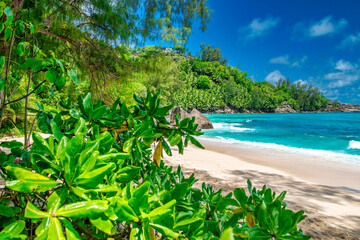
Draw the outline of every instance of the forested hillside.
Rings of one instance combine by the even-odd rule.
[[[209,111],[226,107],[230,107],[238,111],[243,111],[247,110],[261,112],[271,112],[278,106],[286,102],[295,110],[304,111],[312,111],[326,107],[328,101],[316,87],[299,82],[293,83],[288,79],[281,79],[274,85],[266,81],[254,82],[248,77],[246,72],[227,64],[226,58],[222,58],[220,50],[211,46],[202,44],[199,58],[183,54],[184,49],[178,46],[168,49],[157,46],[151,46],[132,49],[121,47],[116,48],[127,62],[131,69],[127,76],[127,82],[125,88],[121,87],[121,92],[126,94],[135,93],[142,93],[146,90],[153,92],[162,91],[162,96],[166,102],[180,106],[185,109],[194,108],[204,111]],[[118,88],[112,86],[110,91],[112,95]],[[108,89],[104,89],[105,95],[109,96]]]

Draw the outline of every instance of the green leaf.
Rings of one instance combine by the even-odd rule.
[[[116,232],[116,230],[112,222],[103,214],[102,215],[95,217],[90,217],[90,221],[95,227],[104,232],[110,235],[114,235]]]
[[[169,142],[171,146],[175,146],[175,145],[179,144],[179,143],[181,140],[181,135],[179,133],[175,133],[175,134],[170,135],[168,139]]]
[[[76,124],[75,129],[75,130],[74,134],[76,135],[80,133],[82,133],[86,134],[87,132],[87,128],[86,123],[84,119],[80,117]]]
[[[75,182],[77,185],[81,185],[89,187],[95,187],[100,183],[102,183],[105,176],[107,174],[112,170],[115,168],[115,164],[111,163],[109,164],[91,171],[80,175],[79,177],[75,179]]]
[[[66,205],[56,211],[55,216],[72,217],[91,217],[98,216],[102,213],[108,209],[108,201],[104,200],[95,200],[91,201],[84,201]]]
[[[92,110],[93,106],[91,100],[91,93],[88,93],[83,100],[83,104],[85,112],[85,113],[89,116],[88,112]]]
[[[62,207],[65,202],[66,201],[68,196],[68,192],[67,188],[61,188],[54,191],[47,200],[47,209],[50,214],[52,214],[57,211],[60,207]]]
[[[15,32],[18,37],[21,37],[23,34],[25,30],[25,26],[23,21],[18,21],[16,25]]]
[[[46,73],[46,77],[50,83],[55,83],[58,77],[58,72],[56,70],[52,69],[48,70]]]
[[[6,13],[7,19],[4,24],[6,25],[4,26],[8,26],[7,27],[12,24],[13,20],[13,14],[10,8],[8,7],[7,6],[4,10],[5,15]]]
[[[4,37],[4,41],[7,41],[10,37],[12,33],[12,29],[13,30],[11,27],[7,27],[5,30]]]
[[[3,232],[10,232],[13,237],[14,235],[14,237],[22,233],[25,227],[25,221],[21,220],[19,221],[18,221],[11,223],[5,227],[2,231]]]
[[[202,149],[206,149],[200,144],[201,143],[197,141],[194,137],[190,136],[189,135],[191,143],[198,147]]]
[[[15,213],[14,214],[13,208],[8,206],[2,205],[0,205],[0,215],[2,215],[6,217],[13,217]]]
[[[52,157],[54,157],[53,151],[51,150],[49,145],[46,141],[46,140],[41,137],[38,133],[34,132],[33,131],[32,138],[36,147],[41,153],[42,154],[48,154]]]
[[[5,64],[5,56],[0,56],[0,71],[2,71]]]
[[[0,35],[4,29],[4,23],[0,22]]]
[[[135,138],[133,137],[131,138],[129,138],[123,145],[123,151],[129,153],[132,151],[133,145]]]
[[[157,231],[162,234],[162,236],[173,238],[178,238],[179,236],[179,234],[164,226],[158,225],[159,224],[150,223],[151,228],[152,227]]]
[[[5,88],[7,84],[5,80],[5,79],[0,78],[0,91],[1,91]]]
[[[78,119],[83,115],[78,111],[74,109],[70,109],[69,113],[71,117]]]
[[[58,171],[62,171],[62,169],[58,164],[57,166],[54,162],[50,161],[47,157],[45,157],[42,155],[35,153],[34,153],[30,156],[32,157],[32,161],[35,163],[41,162],[46,163],[53,169]]]
[[[67,72],[71,79],[75,84],[78,84],[78,79],[77,75],[73,69],[69,70],[67,71],[69,72]]]
[[[221,235],[220,240],[235,240],[233,232],[233,229],[231,228],[229,228],[224,231],[223,232]]]
[[[48,235],[48,239],[54,239],[61,240],[65,240],[65,237],[62,228],[62,226],[58,218],[52,218],[52,220],[49,228]]]
[[[24,216],[27,218],[36,219],[42,218],[46,218],[51,217],[50,213],[44,212],[40,210],[34,205],[30,202],[28,202],[26,208],[25,207],[25,212]]]
[[[64,224],[66,231],[66,239],[69,240],[81,240],[81,239],[77,231],[73,228],[71,223],[70,222],[70,221],[65,218],[60,218],[61,222]]]
[[[114,198],[115,200],[114,206],[115,204],[114,211],[115,213],[118,218],[118,221],[133,221],[138,222],[139,220],[139,219],[134,211],[130,205],[124,200],[120,198]]]
[[[6,181],[5,184],[6,187],[15,191],[22,192],[30,193],[37,192],[42,192],[50,190],[50,189],[55,187],[61,183],[56,182],[52,180],[34,180],[28,179],[30,180],[22,180]]]
[[[52,131],[53,134],[55,138],[58,142],[60,142],[63,136],[62,132],[61,131],[54,120],[53,118],[50,123],[50,124]]]
[[[16,179],[20,179],[20,180],[24,179],[41,180],[50,180],[49,178],[44,176],[19,167],[11,166],[6,166],[5,169],[9,175],[13,176]]]
[[[132,180],[136,177],[137,177],[139,173],[141,170],[141,168],[136,166],[135,166],[130,165],[120,169],[117,173],[117,180],[121,182],[128,182]]]
[[[148,218],[152,221],[162,220],[163,219],[167,217],[169,212],[171,212],[173,207],[175,206],[176,202],[176,200],[173,200],[153,210],[149,213],[148,214],[144,214],[144,217]]]

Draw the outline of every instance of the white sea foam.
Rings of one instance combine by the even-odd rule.
[[[359,141],[351,140],[349,143],[348,149],[360,149],[360,142]]]
[[[231,132],[239,132],[254,131],[255,129],[250,128],[238,127],[242,125],[241,123],[215,123],[213,124],[214,130],[218,131]]]
[[[250,119],[248,119],[244,122],[252,122],[254,120]]]
[[[302,148],[291,147],[279,144],[271,143],[266,143],[246,141],[242,141],[231,138],[226,138],[218,136],[219,137],[211,137],[203,136],[199,138],[209,141],[220,142],[224,143],[240,145],[243,147],[247,147],[251,148],[262,149],[275,150],[290,153],[301,154],[309,156],[315,156],[327,159],[330,159],[338,161],[347,163],[360,164],[360,155],[354,155],[339,153],[323,150],[308,149]],[[353,141],[356,146],[360,149],[360,142]]]

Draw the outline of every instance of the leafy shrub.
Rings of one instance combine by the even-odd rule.
[[[200,75],[202,76],[199,76],[197,80],[196,85],[198,89],[209,89],[211,88],[211,84],[210,80],[208,76]]]
[[[145,239],[310,239],[296,225],[305,218],[303,211],[295,213],[287,209],[284,201],[285,191],[278,196],[267,187],[257,191],[248,180],[249,196],[244,189],[237,189],[232,193],[222,196],[222,190],[215,192],[211,186],[203,184],[201,189],[193,188],[193,184],[197,181],[193,175],[186,179],[179,167],[175,172],[161,161],[162,152],[172,155],[170,146],[177,146],[181,154],[189,142],[201,148],[203,146],[193,137],[202,134],[196,131],[195,119],[180,119],[176,115],[176,126],[169,126],[165,118],[171,106],[161,107],[158,95],[149,94],[144,98],[133,96],[137,104],[130,109],[123,103],[117,100],[111,108],[99,101],[93,105],[90,94],[78,98],[77,104],[73,105],[71,101],[61,102],[62,109],[56,113],[38,110],[39,128],[51,135],[45,140],[38,133],[33,134],[34,144],[29,151],[22,150],[22,144],[15,142],[4,143],[0,145],[11,149],[10,154],[0,153],[1,176],[5,179],[5,188],[1,197],[2,214],[0,220],[3,229],[0,233],[2,239],[23,239],[35,236],[39,239],[97,239],[116,238]],[[15,158],[22,158],[19,164],[14,163]],[[155,145],[155,150],[151,151],[151,145]]]

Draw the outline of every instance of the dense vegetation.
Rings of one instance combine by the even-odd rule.
[[[0,120],[2,129],[9,122],[16,125],[24,135],[24,144],[14,141],[1,143],[0,147],[7,148],[9,152],[0,152],[0,176],[6,182],[0,193],[0,239],[7,239],[253,239],[309,239],[297,225],[305,218],[303,210],[296,213],[288,209],[283,201],[286,192],[277,195],[265,186],[259,191],[248,182],[248,194],[241,188],[225,196],[204,183],[201,189],[192,188],[196,180],[194,176],[185,178],[180,168],[174,170],[166,166],[161,159],[163,154],[172,155],[171,147],[177,147],[180,154],[189,143],[203,147],[194,137],[201,135],[193,118],[180,120],[179,115],[175,116],[176,126],[171,126],[165,117],[173,105],[164,106],[159,93],[151,94],[159,88],[163,88],[165,102],[178,101],[175,91],[190,85],[193,89],[208,91],[213,89],[213,78],[205,74],[193,77],[193,82],[187,82],[186,69],[179,71],[178,66],[186,66],[184,60],[179,61],[147,50],[140,53],[138,57],[131,57],[129,49],[123,46],[114,48],[103,39],[118,37],[129,40],[139,34],[139,26],[148,31],[157,29],[159,23],[166,20],[166,29],[173,29],[178,22],[186,31],[197,14],[205,23],[209,18],[205,1],[186,1],[192,8],[186,7],[187,13],[178,15],[185,5],[165,1],[157,7],[151,5],[154,1],[119,1],[117,6],[113,1],[15,1],[0,2],[0,34],[1,42],[0,69]],[[145,13],[152,15],[142,19],[137,16],[143,3],[147,6]],[[150,92],[128,97],[148,85]],[[124,31],[117,25],[125,19],[130,21],[122,24],[130,32]],[[182,74],[184,82],[180,83],[174,74]],[[102,55],[96,55],[98,46],[104,48]],[[100,75],[104,84],[100,89],[99,82]],[[110,71],[108,75],[101,75],[102,71]],[[155,19],[164,14],[164,19]],[[164,74],[163,63],[167,66]],[[101,41],[93,36],[101,36]],[[179,37],[185,38],[186,32]],[[30,135],[34,143],[30,144]]]
[[[137,71],[137,76],[136,81],[142,85],[144,89],[148,89],[154,92],[161,90],[164,94],[165,101],[183,107],[184,109],[193,108],[200,110],[206,111],[228,107],[241,111],[247,110],[261,112],[271,112],[286,101],[293,109],[301,111],[314,111],[326,107],[328,101],[316,87],[298,82],[293,84],[288,78],[287,80],[281,79],[274,85],[266,81],[258,82],[254,82],[247,77],[247,73],[229,65],[226,65],[226,59],[222,58],[220,50],[209,45],[205,47],[202,43],[201,47],[200,58],[182,54],[178,51],[172,52],[161,52],[161,47],[151,46],[134,50],[127,49],[129,55],[133,56],[132,61],[139,62],[144,66],[151,66],[151,70],[147,68]]]

